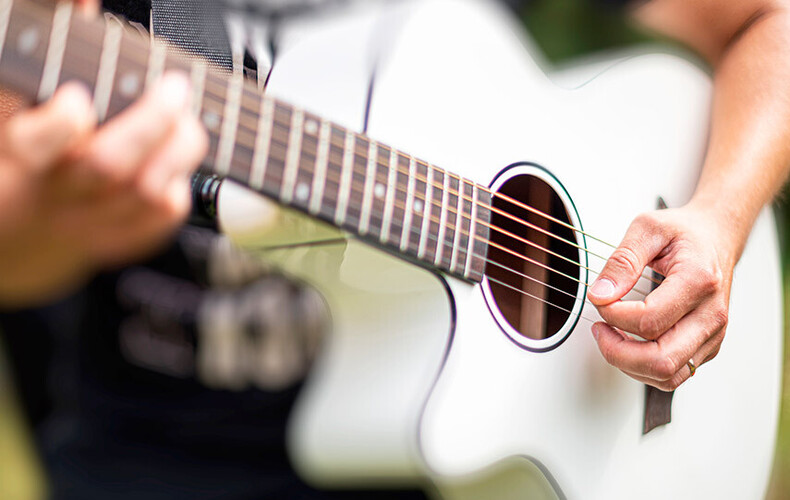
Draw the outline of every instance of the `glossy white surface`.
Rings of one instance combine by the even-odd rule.
[[[772,457],[778,412],[782,348],[779,262],[773,220],[767,210],[758,222],[735,276],[728,333],[719,356],[679,389],[673,401],[673,423],[641,436],[645,387],[606,365],[583,319],[563,345],[547,353],[530,353],[510,341],[500,330],[484,304],[480,287],[450,280],[459,319],[446,363],[433,390],[433,378],[440,369],[451,323],[450,302],[438,278],[356,242],[267,254],[293,273],[316,282],[332,308],[335,327],[291,427],[292,454],[302,473],[323,484],[427,476],[448,484],[516,454],[541,461],[569,498],[597,499],[666,498],[760,498],[765,492]],[[573,92],[558,88],[545,76],[497,8],[478,1],[422,0],[400,9],[396,29],[390,29],[378,66],[369,124],[369,135],[487,185],[503,167],[521,160],[544,165],[564,183],[579,212],[585,230],[616,244],[635,215],[654,208],[659,195],[671,206],[679,206],[691,195],[704,152],[710,86],[708,78],[692,64],[667,55],[642,56],[620,62]],[[365,103],[357,96],[372,67],[359,47],[368,47],[381,20],[373,15],[300,35],[273,75],[273,90],[311,109],[359,130]],[[588,239],[589,249],[606,256],[611,250]],[[231,219],[224,224],[229,234],[238,234]],[[587,305],[583,315],[594,320],[598,315]],[[327,83],[310,77],[318,67]],[[504,492],[490,491],[488,498],[504,498]],[[226,197],[219,212],[236,202]],[[590,265],[599,269],[603,263],[592,257]]]

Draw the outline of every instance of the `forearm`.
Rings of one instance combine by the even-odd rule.
[[[728,254],[727,259],[733,266],[739,257],[752,226],[761,209],[781,188],[790,167],[790,73],[790,0],[652,0],[638,5],[634,12],[636,18],[646,26],[685,43],[709,61],[715,73],[714,99],[711,120],[711,133],[701,178],[690,206],[698,209],[710,216],[712,222],[726,228],[726,237],[719,242]]]
[[[715,88],[709,145],[701,178],[692,201],[692,206],[703,207],[724,224],[731,233],[733,246],[731,257],[737,261],[754,222],[762,207],[776,195],[790,171],[790,53],[790,11],[777,10],[764,14],[753,22],[731,42],[715,64]]]

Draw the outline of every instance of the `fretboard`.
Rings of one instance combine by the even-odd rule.
[[[279,202],[345,230],[359,238],[422,265],[471,281],[481,281],[484,272],[488,245],[491,198],[489,191],[473,182],[266,95],[240,75],[227,74],[149,38],[116,19],[89,20],[76,13],[69,2],[59,2],[54,9],[26,0],[0,0],[0,83],[38,102],[48,99],[60,83],[77,79],[91,89],[97,114],[102,122],[119,113],[169,70],[182,70],[191,76],[193,111],[199,115],[210,136],[210,149],[202,169],[239,182]]]

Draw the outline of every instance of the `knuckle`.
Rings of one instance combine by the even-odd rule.
[[[106,148],[96,147],[92,147],[89,152],[85,160],[89,168],[106,180],[113,182],[120,182],[123,178],[121,164],[118,158],[105,152]]]
[[[722,304],[717,304],[717,305],[712,312],[712,316],[714,331],[717,331],[725,329],[728,323],[729,318],[727,308]]]
[[[702,268],[697,271],[696,276],[696,280],[702,292],[708,295],[716,293],[721,289],[722,283],[722,275],[714,270]]]
[[[655,227],[660,224],[658,216],[655,212],[648,212],[640,214],[634,219],[633,226],[641,229]]]
[[[682,378],[679,376],[675,376],[660,385],[664,386],[661,388],[666,392],[671,392],[676,390],[683,382]]]
[[[620,246],[612,254],[609,259],[609,264],[616,270],[631,275],[638,274],[641,270],[639,263],[640,261],[636,253],[628,247]]]
[[[664,333],[664,322],[662,317],[657,313],[648,310],[641,318],[638,326],[639,330],[638,334],[642,337],[649,340],[655,340]]]
[[[661,381],[670,381],[675,376],[678,371],[677,362],[669,356],[662,356],[653,363],[652,372],[655,377]]]

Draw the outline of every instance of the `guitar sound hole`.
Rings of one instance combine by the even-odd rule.
[[[566,206],[555,190],[541,178],[527,174],[510,177],[496,191],[535,209],[540,213],[523,208],[499,196],[493,196],[492,228],[490,232],[490,245],[486,270],[493,300],[501,315],[511,328],[527,339],[540,340],[550,338],[562,330],[569,319],[575,319],[578,314],[577,297],[580,293],[580,252],[575,231],[562,224],[572,225]],[[561,222],[554,222],[543,213]]]

